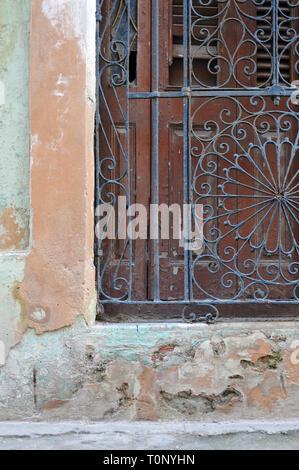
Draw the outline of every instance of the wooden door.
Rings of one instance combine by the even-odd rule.
[[[100,242],[98,269],[100,273],[100,289],[103,299],[112,301],[146,299],[148,289],[148,261],[147,257],[148,243],[147,239],[128,240],[128,218],[124,218],[124,210],[127,211],[130,205],[141,204],[148,208],[150,199],[151,151],[151,104],[149,100],[131,101],[129,104],[127,94],[128,90],[136,92],[149,91],[151,86],[151,20],[151,6],[149,1],[131,1],[130,22],[129,34],[127,30],[128,12],[125,1],[106,0],[102,4],[100,10],[101,20],[98,31],[98,45],[99,55],[98,66],[99,75],[98,82],[99,92],[97,137],[97,175],[100,189],[97,199],[97,204],[111,204],[115,211],[115,240],[105,239]]]
[[[298,53],[298,8],[286,0],[272,1],[204,0],[156,0],[159,10],[159,83],[158,154],[159,204],[183,206],[184,202],[203,204],[203,245],[200,251],[187,253],[174,237],[158,241],[159,298],[155,293],[155,276],[154,242],[148,238],[144,240],[103,242],[101,289],[105,300],[148,303],[138,311],[152,312],[150,301],[171,302],[174,313],[180,302],[223,302],[223,312],[234,313],[238,309],[244,315],[244,304],[249,315],[261,312],[260,302],[291,301],[290,310],[298,298],[298,117],[297,108],[290,101],[290,86],[296,76]],[[131,0],[129,83],[111,84],[111,76],[117,77],[116,69],[126,68],[125,60],[121,60],[121,44],[126,34],[114,32],[127,2],[103,1],[103,20],[115,17],[104,31],[102,45],[110,52],[100,96],[100,108],[108,108],[101,121],[103,129],[99,142],[101,156],[107,176],[101,187],[106,200],[127,190],[127,204],[140,203],[150,211],[150,204],[154,202],[155,171],[154,166],[154,115],[155,47],[154,2]],[[184,93],[184,33],[188,38],[188,100]],[[188,3],[188,31],[184,30],[183,2]],[[188,101],[188,121],[183,121],[183,110]],[[111,64],[112,54],[118,54],[118,63]],[[111,14],[111,4],[118,4],[118,11]],[[124,109],[130,110],[127,124]],[[170,216],[170,236],[174,222]],[[273,302],[270,314],[276,314]],[[188,135],[187,155],[186,150],[186,131]]]

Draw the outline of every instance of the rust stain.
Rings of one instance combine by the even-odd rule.
[[[251,389],[248,394],[248,405],[251,406],[256,402],[263,408],[267,408],[269,412],[272,412],[274,406],[280,398],[285,399],[287,398],[287,394],[282,388],[278,377],[276,373],[270,371],[265,374],[264,379],[261,384]]]
[[[17,344],[20,340],[24,332],[26,331],[27,327],[26,321],[27,315],[27,308],[26,303],[20,294],[20,283],[16,281],[13,286],[12,289],[12,296],[15,301],[19,304],[20,308],[20,317],[18,322],[14,331],[14,344]]]
[[[157,413],[155,409],[155,401],[157,397],[154,388],[155,371],[154,370],[143,365],[143,373],[139,376],[140,392],[137,399],[137,419],[154,421],[158,419]]]
[[[22,248],[22,243],[24,240],[26,232],[26,229],[19,226],[17,220],[14,208],[9,206],[3,213],[0,220],[2,225],[7,232],[1,235],[0,236],[0,247],[2,250],[6,250],[14,248],[14,249],[18,249]]]
[[[299,364],[297,363],[292,363],[291,358],[292,353],[288,351],[287,350],[284,359],[284,364],[286,372],[286,377],[288,381],[293,383],[299,385]]]
[[[272,350],[271,344],[261,339],[259,339],[255,342],[257,343],[257,347],[248,350],[248,352],[251,358],[251,361],[255,363],[261,358],[271,354]]]
[[[167,355],[168,353],[173,351],[175,349],[175,345],[167,345],[161,347],[156,351],[153,353],[152,357],[152,361],[155,362],[159,360],[159,361],[163,361],[163,360]]]
[[[42,409],[46,410],[47,409],[52,409],[60,407],[68,403],[70,401],[68,400],[62,400],[56,399],[58,400],[53,400],[48,402],[43,405]]]
[[[256,342],[256,346],[251,349],[248,349],[248,353],[241,354],[237,354],[233,353],[229,354],[229,358],[238,360],[247,359],[249,354],[251,362],[255,363],[261,358],[271,354],[272,351],[271,344],[259,338]]]
[[[20,294],[20,283],[16,281],[13,286],[12,291],[12,295],[15,301],[19,304],[21,309],[20,317],[20,321],[22,324],[26,320],[27,314],[26,302],[24,300]]]

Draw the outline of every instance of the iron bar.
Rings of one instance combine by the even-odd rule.
[[[153,88],[155,95],[153,99],[153,179],[154,177],[153,186],[153,202],[156,208],[159,203],[159,98],[157,94],[159,91],[159,0],[153,0],[154,41],[153,42],[154,46],[153,55]],[[160,277],[159,268],[160,270],[159,253],[159,221],[158,219],[159,215],[158,210],[154,210],[154,231],[155,235],[154,244],[154,299],[155,301],[159,300],[160,294],[160,286],[159,281]]]
[[[183,318],[188,322],[197,317],[192,307],[210,306],[210,312],[198,319],[210,322],[217,320],[219,312],[215,305],[299,305],[298,201],[299,197],[298,168],[299,116],[291,98],[296,90],[291,81],[299,72],[298,10],[288,1],[282,8],[280,0],[217,1],[209,0],[184,0],[182,4],[182,41],[178,44],[183,74],[181,86],[174,90],[164,87],[160,71],[160,33],[162,0],[153,0],[151,17],[152,61],[150,90],[136,92],[130,82],[130,53],[138,38],[138,25],[131,8],[134,0],[97,0],[97,52],[96,161],[96,190],[95,201],[97,206],[108,199],[113,206],[120,191],[125,194],[127,207],[133,202],[131,173],[134,160],[130,143],[131,122],[130,110],[131,100],[151,100],[151,202],[157,207],[160,201],[161,159],[165,155],[159,155],[161,132],[159,123],[160,100],[182,99],[183,107],[180,125],[183,129],[183,204],[202,204],[204,212],[202,250],[196,255],[184,247],[184,297],[169,301],[161,298],[159,211],[154,211],[154,238],[148,260],[153,259],[154,298],[137,299],[134,291],[133,257],[134,243],[129,233],[117,258],[114,251],[118,241],[112,241],[105,253],[103,240],[99,239],[97,245],[99,304],[184,305]],[[228,31],[232,22],[240,32],[232,49]],[[118,125],[125,129],[125,144],[120,136]],[[122,159],[125,169],[119,172],[117,158]],[[107,96],[113,97],[116,112]],[[148,273],[148,283],[152,282],[152,273]],[[291,57],[288,68],[285,61],[287,57]],[[200,67],[195,67],[196,60],[200,60]],[[211,279],[211,288],[204,278]],[[115,145],[121,155],[116,157]]]

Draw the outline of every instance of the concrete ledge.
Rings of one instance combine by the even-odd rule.
[[[100,423],[64,422],[56,423],[36,422],[0,422],[0,437],[60,436],[66,434],[97,434],[108,433],[151,434],[156,435],[157,433],[178,434],[188,434],[200,436],[217,436],[229,434],[248,433],[253,433],[257,432],[271,435],[274,434],[288,433],[294,431],[299,431],[299,421],[273,422],[246,421],[236,422],[208,423],[188,422],[158,422],[154,423],[148,422],[133,422],[129,423],[121,422],[111,422],[105,421]]]
[[[9,450],[13,449],[20,450],[25,449],[38,450],[42,449],[51,450],[179,450],[250,450],[299,449],[299,421],[275,422],[243,421],[242,422],[204,423],[193,422],[177,423],[163,423],[135,422],[130,423],[118,422],[86,423],[76,422],[44,423],[20,422],[0,422],[0,449]]]

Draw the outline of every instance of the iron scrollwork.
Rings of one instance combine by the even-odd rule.
[[[200,252],[189,256],[187,273],[188,295],[182,317],[185,322],[205,321],[213,324],[219,317],[218,305],[224,302],[295,302],[299,300],[298,200],[299,196],[298,165],[299,119],[297,109],[290,99],[291,81],[299,73],[298,0],[183,0],[188,7],[188,22],[184,17],[189,29],[183,33],[190,55],[183,65],[188,67],[188,81],[182,89],[181,97],[189,110],[188,125],[183,128],[187,143],[184,158],[188,160],[189,169],[187,191],[191,203],[203,204],[203,244]],[[137,0],[98,0],[97,73],[98,94],[97,119],[97,204],[106,203],[116,206],[118,196],[125,196],[127,206],[131,203],[130,174],[129,66],[130,54],[137,48]],[[99,240],[99,252],[101,257],[99,291],[103,302],[132,302],[132,240],[127,238],[122,245],[117,245],[117,238],[105,246]],[[264,60],[267,67],[258,80],[259,60]],[[285,74],[285,56],[293,56],[288,70]],[[157,99],[158,94],[141,93],[141,98]],[[218,111],[210,118],[204,119],[212,108]],[[163,91],[164,98],[171,99],[171,93]],[[160,298],[151,303],[163,303]],[[232,29],[236,36],[229,35]],[[275,97],[274,103],[268,96]],[[200,60],[200,67],[195,65]]]
[[[296,15],[297,0],[290,0],[275,2],[267,0],[192,0],[190,33],[192,46],[197,49],[197,56],[201,54],[206,60],[205,67],[211,76],[215,76],[215,83],[211,85],[193,66],[193,60],[191,60],[191,74],[194,88],[246,88],[251,85],[259,88],[277,85],[290,86],[290,81],[285,78],[282,73],[282,58],[291,51],[296,58],[294,66],[296,73],[298,73],[298,65],[299,45],[297,29],[299,19]],[[258,56],[269,62],[269,69],[263,80],[259,83],[252,84],[257,73]]]
[[[294,111],[289,98],[286,104],[286,109],[282,111],[271,109],[263,97],[252,96],[245,104],[235,97],[209,98],[194,111],[192,118],[194,124],[197,120],[197,116],[206,113],[205,109],[220,102],[220,110],[215,119],[204,123],[205,132],[214,131],[200,136],[192,129],[191,157],[195,162],[192,181],[192,186],[195,202],[203,204],[204,210],[204,246],[201,253],[196,256],[192,264],[192,273],[194,286],[209,298],[218,299],[231,296],[231,300],[253,297],[257,301],[264,301],[281,295],[298,300],[299,296],[298,274],[299,270],[298,220],[299,198],[298,166],[296,160],[298,156],[299,116]],[[204,262],[210,277],[218,276],[219,283],[222,288],[223,296],[204,288],[201,281],[196,274],[198,265]]]
[[[96,158],[97,164],[97,207],[101,204],[110,204],[116,211],[118,197],[123,196],[126,200],[126,206],[130,205],[130,194],[129,119],[129,113],[127,97],[127,88],[129,81],[129,57],[131,52],[136,46],[137,33],[136,14],[137,5],[136,0],[131,0],[129,6],[126,0],[115,0],[109,1],[101,0],[98,5],[98,16],[100,20],[98,24],[97,47],[97,79],[98,97],[96,118],[97,134]],[[107,241],[98,239],[98,249],[101,259],[99,270],[100,295],[102,299],[114,301],[123,301],[129,299],[131,290],[130,277],[130,268],[123,264],[125,257],[130,258],[132,243],[128,238],[124,241],[119,253],[115,257],[115,250],[120,248],[117,241],[118,231],[114,240]],[[117,119],[111,105],[112,99],[116,103]]]
[[[183,321],[187,323],[201,322],[205,322],[209,324],[213,324],[218,320],[219,316],[219,312],[216,306],[211,304],[210,305],[200,304],[191,304],[186,306],[183,310],[182,317]]]

